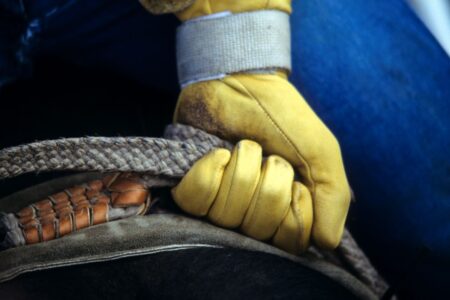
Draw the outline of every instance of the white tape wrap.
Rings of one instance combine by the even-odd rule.
[[[191,20],[184,23],[177,29],[177,62],[179,82],[182,87],[196,82],[222,78],[228,74],[240,72],[258,72],[277,69],[291,70],[291,49],[289,15],[281,11],[269,10],[236,14],[226,13],[221,13]]]

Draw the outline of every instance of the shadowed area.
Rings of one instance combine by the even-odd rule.
[[[0,298],[29,299],[58,299],[62,296],[66,299],[125,299],[231,299],[236,298],[255,299],[357,299],[340,285],[323,275],[282,258],[267,254],[233,249],[192,249],[181,251],[169,252],[108,262],[50,270],[25,275],[10,282],[0,284]]]

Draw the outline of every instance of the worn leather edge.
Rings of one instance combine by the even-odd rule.
[[[88,256],[76,257],[72,259],[67,259],[63,261],[59,261],[44,263],[36,263],[24,266],[18,266],[9,270],[8,272],[0,272],[0,283],[11,280],[23,274],[32,272],[72,266],[94,263],[117,260],[125,258],[155,254],[163,252],[181,251],[196,248],[224,248],[216,245],[198,244],[182,244],[180,245],[170,245],[159,247],[155,247],[148,249],[137,249],[129,251],[120,251],[108,253],[107,255],[104,254]]]

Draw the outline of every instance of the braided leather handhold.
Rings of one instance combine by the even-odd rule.
[[[137,175],[130,173],[118,173],[104,177],[102,180],[95,180],[85,184],[72,187],[63,191],[49,196],[24,208],[15,214],[26,244],[33,244],[58,238],[75,231],[106,222],[134,215],[145,214],[150,203],[150,193],[147,187]]]

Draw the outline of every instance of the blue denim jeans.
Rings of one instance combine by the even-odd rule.
[[[318,114],[332,130],[340,141],[350,182],[356,196],[350,212],[348,225],[367,254],[391,284],[398,286],[401,294],[407,297],[423,297],[450,292],[450,101],[450,59],[402,0],[370,0],[364,1],[306,0],[294,2],[294,12],[292,16],[293,58],[294,67],[291,79]],[[10,1],[0,0],[0,7],[11,16],[6,22],[21,24],[0,37],[5,42],[0,48],[0,86],[24,73],[35,57],[43,54],[50,55],[84,66],[106,68],[149,86],[173,91],[177,89],[174,38],[177,21],[173,16],[152,16],[144,11],[136,1],[93,0],[89,1],[70,0]]]
[[[340,141],[350,183],[357,197],[349,216],[349,226],[363,248],[392,284],[402,284],[410,290],[409,297],[450,292],[450,136],[450,59],[430,34],[402,1],[381,0],[356,1],[308,0],[297,2],[293,16],[293,56],[295,69],[292,80]]]

